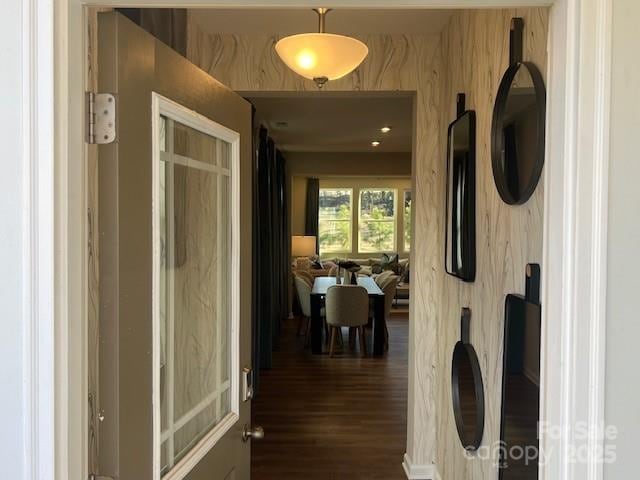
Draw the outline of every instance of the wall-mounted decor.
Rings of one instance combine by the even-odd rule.
[[[446,272],[468,282],[474,282],[476,267],[475,226],[475,166],[476,144],[476,119],[475,112],[471,110],[465,110],[465,94],[458,94],[457,105],[457,119],[448,126],[447,155],[447,162],[445,216],[446,220],[445,233],[445,266]]]
[[[533,193],[539,181],[544,163],[545,136],[546,94],[543,78],[535,64],[523,60],[523,30],[524,24],[522,18],[513,18],[511,22],[510,41],[510,63],[501,80],[494,107],[491,136],[492,145],[491,150],[494,181],[501,198],[508,204],[517,205],[525,203]]]
[[[499,476],[501,480],[538,479],[539,448],[538,431],[540,400],[540,345],[541,307],[539,302],[540,280],[540,267],[536,264],[529,264],[526,268],[526,281],[525,296],[511,294],[506,296],[505,307],[504,347],[502,385],[501,440],[505,448],[501,452]],[[519,455],[523,451],[527,455]]]
[[[455,344],[452,360],[452,395],[454,415],[458,434],[463,447],[469,451],[475,451],[480,445],[483,437],[485,412],[484,403],[484,391],[481,371],[476,352],[470,341],[470,326],[471,312],[469,308],[462,308],[461,317],[461,340]]]

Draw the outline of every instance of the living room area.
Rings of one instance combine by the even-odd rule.
[[[409,303],[412,193],[411,176],[413,99],[411,95],[394,93],[353,93],[316,92],[290,96],[268,94],[249,98],[255,110],[255,123],[260,125],[267,153],[278,166],[262,189],[276,191],[276,202],[283,202],[269,214],[279,248],[272,248],[269,256],[290,258],[290,270],[286,279],[288,308],[284,317],[310,324],[309,295],[319,277],[338,285],[358,283],[357,279],[369,278],[382,290],[386,285],[385,317],[393,314],[407,317]],[[281,283],[284,276],[276,276],[273,283]],[[260,198],[273,200],[273,192]],[[289,239],[291,245],[283,245],[284,236]]]

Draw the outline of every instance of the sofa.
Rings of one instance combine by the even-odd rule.
[[[355,263],[362,267],[358,272],[359,275],[374,276],[385,270],[391,270],[400,277],[400,281],[406,283],[409,277],[409,258],[400,259],[398,255],[391,255],[385,254],[380,257],[360,258],[326,257],[321,259],[302,257],[293,260],[292,269],[294,273],[301,270],[310,273],[313,277],[324,276],[328,276],[331,268],[347,261]]]

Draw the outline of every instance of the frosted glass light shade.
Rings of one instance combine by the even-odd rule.
[[[334,80],[343,77],[359,66],[368,54],[368,48],[363,42],[351,37],[325,33],[305,33],[286,37],[278,41],[275,47],[276,51],[285,64],[291,69],[305,78],[320,81]]]

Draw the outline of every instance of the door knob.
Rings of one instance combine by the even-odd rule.
[[[252,439],[260,440],[264,438],[264,430],[260,425],[252,429],[247,425],[245,425],[243,431],[242,438],[245,443],[251,438]]]

